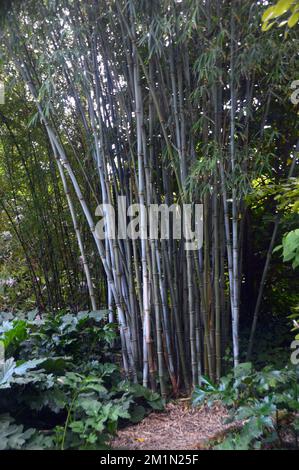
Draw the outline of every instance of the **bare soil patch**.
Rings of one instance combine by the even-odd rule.
[[[228,416],[227,411],[220,403],[210,407],[205,406],[198,408],[192,408],[188,402],[183,401],[179,401],[175,403],[169,403],[163,412],[153,412],[141,422],[118,431],[117,435],[112,442],[112,448],[117,449],[140,450],[181,450],[202,449],[207,448],[209,440],[218,439],[220,435],[225,435],[228,430],[232,427],[232,424],[224,424],[225,418]]]

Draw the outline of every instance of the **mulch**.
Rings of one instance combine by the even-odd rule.
[[[225,418],[228,417],[227,411],[220,403],[215,404],[211,407],[205,406],[193,408],[188,401],[180,400],[168,404],[163,412],[153,412],[139,423],[135,425],[131,425],[118,431],[117,435],[111,443],[112,448],[116,449],[139,450],[180,450],[203,449],[207,448],[210,440],[218,439],[222,435],[224,436],[228,430],[232,428],[232,424],[224,424]]]

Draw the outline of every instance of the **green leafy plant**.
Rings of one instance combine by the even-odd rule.
[[[26,375],[27,371],[37,368],[35,367],[45,361],[42,359],[37,359],[21,362],[18,366],[13,358],[9,358],[9,359],[0,364],[0,389],[10,388],[13,382],[17,383],[22,383],[23,379],[19,377]],[[24,381],[25,384],[25,378]]]
[[[197,405],[205,402],[209,405],[220,400],[227,406],[230,411],[229,423],[242,423],[237,431],[229,433],[222,443],[218,444],[215,448],[224,450],[233,449],[241,450],[271,445],[284,446],[280,431],[280,422],[281,416],[289,416],[291,420],[290,428],[294,436],[293,446],[297,446],[297,433],[298,429],[296,415],[299,410],[298,390],[299,368],[287,368],[280,370],[276,370],[269,366],[259,371],[254,370],[251,363],[242,363],[220,381],[219,385],[214,384],[209,380],[205,378],[201,386],[195,389],[193,396],[193,404]]]
[[[103,323],[106,311],[81,312],[77,315],[69,313],[40,317],[35,313],[21,314],[19,319],[4,315],[0,324],[0,339],[6,347],[5,351],[14,352],[16,356],[7,358],[0,366],[0,418],[0,435],[5,449],[22,448],[86,449],[98,449],[106,447],[111,437],[122,423],[140,421],[150,410],[163,410],[163,403],[159,395],[137,384],[131,384],[123,378],[118,365],[114,362],[107,362],[114,353],[110,346],[115,337],[114,325],[107,325]]]
[[[35,432],[35,429],[28,429],[24,432],[24,426],[15,424],[14,419],[8,415],[0,415],[0,450],[19,449],[23,448],[25,443],[30,439]]]
[[[279,0],[276,4],[271,6],[267,8],[263,15],[262,19],[263,25],[262,27],[263,31],[266,31],[276,24],[280,26],[288,25],[289,29],[293,27],[298,23],[299,19],[299,2],[296,0]],[[281,20],[281,17],[285,17],[287,14],[289,18]]]
[[[37,450],[48,449],[52,448],[53,444],[53,439],[51,436],[43,435],[33,428],[29,428],[25,430],[23,424],[16,424],[15,420],[8,414],[2,414],[0,417],[0,450]]]
[[[289,232],[284,236],[282,241],[282,245],[277,246],[273,251],[278,251],[282,248],[283,256],[283,261],[286,262],[292,261],[292,265],[293,269],[299,266],[299,229],[296,229]]]

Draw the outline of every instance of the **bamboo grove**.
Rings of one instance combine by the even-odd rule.
[[[56,195],[43,193],[43,180],[27,183],[34,193],[38,189],[34,211],[43,211],[50,206],[65,248],[56,255],[74,267],[73,252],[80,254],[91,309],[107,306],[110,322],[118,323],[124,373],[133,380],[160,391],[163,397],[180,389],[190,390],[205,374],[217,381],[221,376],[224,351],[230,345],[235,366],[246,352],[240,351],[239,332],[240,315],[247,308],[242,303],[242,293],[247,281],[244,267],[250,226],[246,202],[253,183],[273,173],[285,178],[296,174],[296,113],[289,101],[289,83],[296,79],[296,31],[285,43],[280,31],[262,32],[259,23],[263,2],[210,0],[138,0],[91,0],[84,2],[77,0],[12,1],[6,14],[2,38],[5,44],[4,52],[14,59],[7,67],[7,74],[16,75],[22,84],[27,105],[33,111],[28,129],[33,136],[32,147],[36,146],[37,137],[47,143],[47,153],[41,158],[50,165]],[[204,244],[200,250],[184,251],[183,240],[109,240],[100,241],[95,235],[96,207],[102,203],[116,204],[118,195],[125,196],[128,204],[145,204],[202,203],[204,208]],[[259,286],[249,353],[252,348],[265,281],[275,238],[274,228],[274,241],[270,247],[262,281]],[[43,238],[52,230],[51,222],[41,214]],[[280,137],[284,119],[288,120],[287,140],[282,142]],[[25,169],[30,164],[23,149],[19,149]],[[2,119],[5,139],[12,138]],[[75,290],[78,282],[69,278],[69,285]],[[67,219],[68,233],[63,230],[63,219]],[[2,198],[2,208],[10,213]],[[72,268],[71,275],[78,276],[77,270]],[[33,284],[38,288],[39,284],[33,276]],[[277,111],[269,117],[272,107]],[[57,199],[61,205],[57,212]]]

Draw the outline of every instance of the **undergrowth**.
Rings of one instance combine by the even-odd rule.
[[[106,311],[51,314],[40,316],[35,311],[15,316],[8,313],[0,313],[0,335],[2,358],[0,365],[0,450],[11,449],[102,449],[106,447],[111,437],[120,425],[141,420],[149,411],[163,409],[163,404],[159,395],[137,384],[131,384],[124,379],[118,365],[117,352],[112,349],[116,338],[115,326],[105,322]]]
[[[220,400],[229,410],[230,416],[226,422],[235,423],[234,431],[228,433],[220,444],[215,443],[214,449],[227,450],[239,450],[277,448],[298,448],[299,419],[298,415],[299,409],[298,388],[299,367],[289,366],[277,371],[272,366],[268,366],[259,371],[255,370],[250,362],[240,364],[234,371],[222,378],[218,385],[214,384],[207,378],[203,377],[201,386],[196,388],[193,394],[193,404],[196,406],[205,402],[209,406]]]

